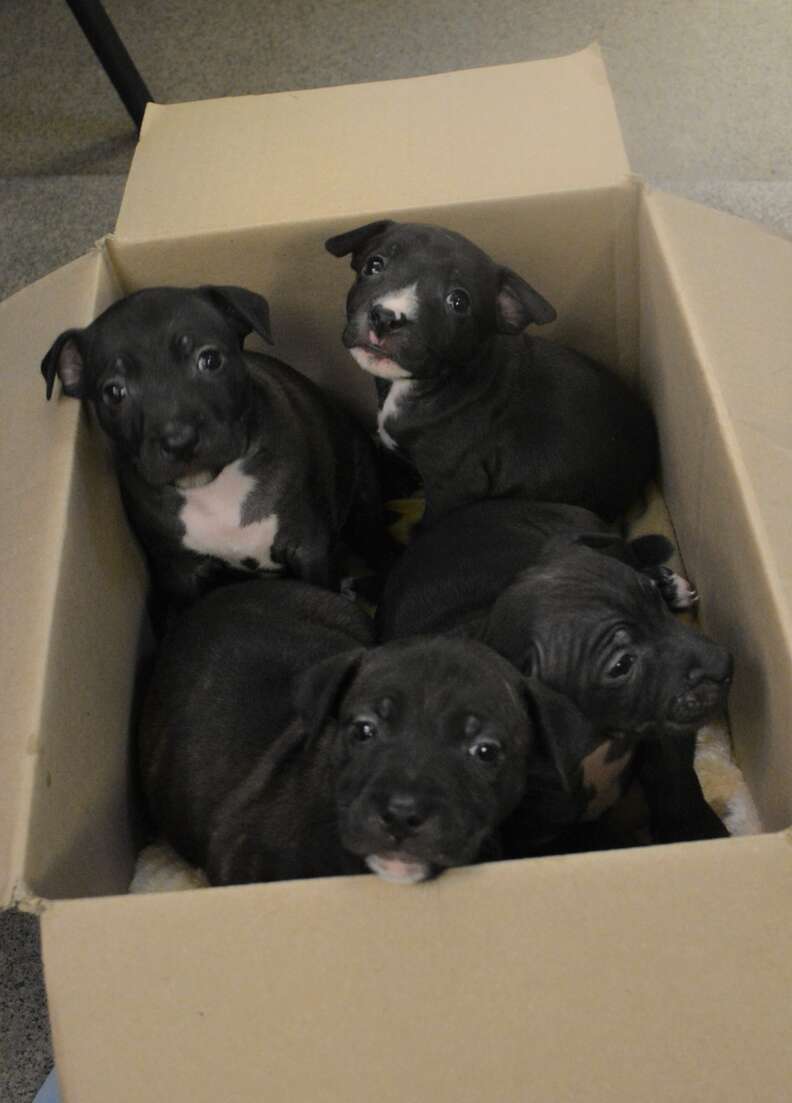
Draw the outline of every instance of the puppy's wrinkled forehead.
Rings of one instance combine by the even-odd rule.
[[[482,712],[495,721],[511,726],[524,721],[525,709],[518,687],[519,677],[512,665],[483,645],[467,640],[420,639],[412,641],[396,641],[376,649],[363,664],[345,699],[344,710],[348,713],[373,701],[390,698],[399,703],[399,711],[404,714],[442,717],[451,712]]]
[[[185,335],[194,339],[207,339],[233,341],[233,331],[220,311],[211,302],[199,295],[177,289],[160,289],[155,293],[141,291],[122,300],[112,306],[93,323],[91,335],[91,350],[97,357],[167,350],[170,344]]]
[[[361,258],[361,264],[371,254],[379,254],[387,258],[392,280],[396,273],[412,272],[415,277],[432,275],[436,279],[443,277],[476,285],[482,282],[494,282],[497,267],[490,257],[462,235],[442,228],[417,224],[397,224],[373,240]]]
[[[589,628],[597,628],[606,621],[614,618],[639,623],[656,618],[667,619],[670,615],[661,596],[651,581],[630,566],[617,559],[585,549],[577,549],[555,563],[531,569],[518,578],[526,612],[530,610],[538,626],[546,622],[550,625],[568,624],[578,636]]]

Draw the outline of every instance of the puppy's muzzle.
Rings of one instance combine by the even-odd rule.
[[[162,454],[169,460],[189,461],[194,456],[198,446],[200,437],[198,427],[192,423],[172,421],[166,424],[160,432],[159,445]]]
[[[423,829],[431,826],[430,821],[436,819],[437,811],[432,802],[422,795],[398,790],[388,794],[379,796],[375,801],[375,807],[370,816],[371,825],[382,831],[393,843],[400,843],[419,834]]]
[[[688,688],[673,699],[670,710],[670,719],[678,724],[695,723],[705,719],[725,704],[732,678],[733,662],[731,655],[722,648],[712,648],[704,662],[698,661],[688,670],[687,677]]]
[[[392,310],[387,308],[380,304],[375,304],[369,309],[368,320],[370,329],[379,340],[405,324],[406,318],[402,315],[398,315]]]

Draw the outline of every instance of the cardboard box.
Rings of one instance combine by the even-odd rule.
[[[1,579],[3,612],[0,849],[3,899],[40,909],[56,1058],[66,1103],[255,1101],[422,1103],[606,1101],[782,1101],[791,1093],[792,744],[792,510],[788,499],[792,478],[792,244],[745,222],[648,189],[630,174],[601,57],[594,48],[567,58],[402,81],[164,107],[150,104],[114,238],[0,306],[5,391],[0,496],[5,527]],[[125,526],[103,442],[75,401],[46,404],[38,362],[59,330],[86,323],[123,291],[154,284],[240,283],[264,292],[271,302],[278,354],[341,393],[358,411],[373,410],[372,384],[352,363],[339,342],[349,269],[323,252],[324,237],[383,214],[444,224],[463,232],[534,283],[559,310],[553,335],[613,364],[650,394],[660,425],[667,497],[689,572],[700,592],[704,628],[736,653],[731,711],[737,754],[769,833],[748,838],[472,867],[410,889],[367,877],[250,886],[144,897],[123,897],[133,866],[127,735],[146,591],[143,565]]]

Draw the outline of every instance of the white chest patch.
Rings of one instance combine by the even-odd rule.
[[[629,747],[621,757],[606,761],[611,747],[611,741],[609,740],[600,745],[582,761],[583,785],[593,791],[583,818],[588,821],[595,819],[615,803],[622,794],[621,777],[632,756],[633,748]]]
[[[185,501],[180,513],[180,519],[184,526],[183,546],[193,551],[218,558],[233,566],[251,569],[277,569],[271,558],[271,549],[278,530],[278,517],[275,513],[246,525],[241,524],[242,509],[247,498],[255,485],[255,480],[241,470],[243,461],[239,460],[224,468],[214,480],[205,486],[182,490]]]
[[[417,293],[417,281],[411,285],[395,290],[375,300],[373,305],[382,307],[393,312],[398,319],[413,321],[418,316],[419,303]]]
[[[393,450],[398,447],[397,443],[388,433],[385,427],[387,421],[398,416],[400,404],[407,398],[412,388],[412,382],[408,379],[395,381],[392,385],[383,406],[378,415],[378,434],[383,443],[388,449]]]

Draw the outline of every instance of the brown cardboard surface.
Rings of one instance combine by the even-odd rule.
[[[504,201],[386,212],[391,217],[438,223],[463,233],[534,284],[557,307],[559,322],[541,329],[541,334],[570,344],[632,376],[637,362],[637,255],[635,233],[638,187],[632,180],[613,187]],[[117,238],[107,242],[114,264],[127,291],[158,284],[238,283],[264,293],[270,304],[276,353],[363,413],[373,414],[374,392],[372,380],[358,369],[341,343],[346,295],[353,278],[348,259],[338,260],[324,251],[323,242],[346,225],[329,219],[300,225],[258,227],[173,240],[133,243]]]
[[[9,902],[22,871],[28,835],[31,792],[37,781],[37,761],[43,747],[42,717],[49,685],[58,670],[45,668],[57,594],[63,582],[62,551],[73,520],[68,514],[74,467],[74,449],[80,417],[78,403],[66,402],[56,411],[44,401],[45,388],[38,365],[52,341],[63,328],[89,322],[97,308],[108,304],[113,294],[109,273],[101,253],[97,249],[0,304],[0,355],[4,376],[4,409],[0,471],[0,511],[3,517],[2,566],[0,570],[0,606],[3,611],[3,631],[0,635],[0,683],[3,695],[3,730],[0,742],[0,775],[4,780],[4,795],[0,805],[0,903]]]
[[[642,207],[642,365],[661,424],[665,491],[688,568],[702,595],[701,612],[704,627],[735,652],[735,682],[730,705],[738,756],[766,824],[775,829],[792,823],[792,793],[778,778],[792,776],[792,711],[787,690],[792,681],[792,629],[789,576],[792,549],[787,488],[792,482],[792,459],[782,440],[792,403],[792,316],[788,309],[788,289],[792,281],[792,243],[770,236],[759,227],[671,196],[651,194]]]
[[[612,185],[629,171],[600,49],[592,47],[567,57],[402,80],[165,106],[149,104],[116,229],[119,238],[143,240],[329,217],[367,220],[366,213],[413,208]]]
[[[366,877],[56,904],[43,917],[44,949],[57,1063],[67,1103],[136,1102],[298,1100],[302,1103],[404,1103],[479,1103],[483,1100],[588,1103],[702,1103],[778,1103],[787,1098],[792,1074],[792,959],[786,938],[792,904],[792,846],[786,834],[600,855],[490,865],[444,875],[434,883],[406,889]]]

